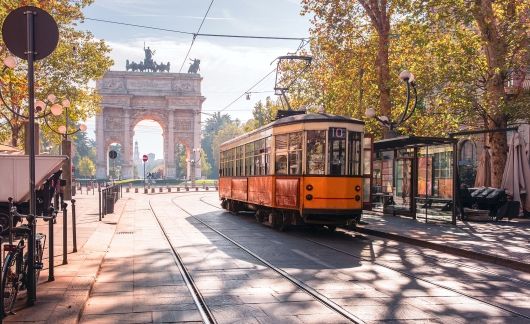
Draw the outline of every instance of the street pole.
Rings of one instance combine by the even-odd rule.
[[[145,170],[145,166],[146,162],[144,160],[143,162],[143,177],[144,191],[145,193],[146,185],[146,179]]]
[[[28,84],[29,112],[29,139],[30,143],[29,164],[30,209],[29,214],[34,217],[36,213],[35,171],[35,134],[34,79],[34,29],[34,12],[30,10],[25,12],[27,29],[27,48],[28,74],[27,72]],[[28,240],[28,283],[27,291],[28,289],[27,304],[30,306],[34,305],[36,298],[36,288],[35,271],[34,267],[35,263],[35,225],[33,220],[31,225],[32,226]]]

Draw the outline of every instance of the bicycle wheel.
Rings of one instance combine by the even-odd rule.
[[[2,281],[1,288],[4,294],[4,311],[3,309],[5,315],[11,313],[16,301],[19,289],[19,276],[17,273],[17,261],[20,251],[19,253],[18,249],[10,252],[5,259],[2,274]]]
[[[36,236],[35,257],[35,267],[36,265],[35,280],[37,284],[38,282],[39,276],[41,271],[43,267],[43,255],[46,237],[47,236],[41,233],[37,233]]]

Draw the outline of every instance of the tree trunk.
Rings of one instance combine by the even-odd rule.
[[[384,32],[379,35],[377,58],[378,83],[379,95],[379,104],[381,116],[385,116],[392,120],[391,113],[390,87],[389,83],[390,79],[389,64],[388,41],[389,41],[387,32]],[[390,130],[384,127],[383,132],[383,138],[388,138],[392,137]]]
[[[494,109],[495,113],[493,113],[487,125],[489,129],[502,128],[507,128],[507,116],[502,111],[501,105],[504,103],[502,101],[505,96],[504,83],[499,73],[489,80],[486,88],[487,90],[487,94],[488,104]],[[506,132],[490,133],[491,161],[491,183],[493,187],[501,188],[502,178],[507,158],[507,136]]]
[[[507,117],[503,110],[507,98],[504,87],[504,81],[507,43],[505,39],[500,35],[492,4],[494,0],[474,0],[472,10],[473,15],[479,28],[484,45],[484,50],[487,62],[488,70],[485,95],[486,103],[486,110],[489,114],[489,118],[487,127],[491,129],[507,127]],[[507,137],[505,132],[490,133],[490,144],[492,153],[491,160],[491,182],[493,187],[500,187],[507,158]]]
[[[18,147],[19,138],[20,134],[21,127],[18,125],[11,125],[11,131],[12,129],[11,136],[11,146],[16,147]]]

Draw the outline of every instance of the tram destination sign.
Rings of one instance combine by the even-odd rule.
[[[342,139],[346,138],[346,128],[330,128],[329,132],[332,139]]]

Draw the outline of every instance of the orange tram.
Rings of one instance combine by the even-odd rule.
[[[281,230],[291,225],[301,225],[306,224],[326,227],[332,231],[339,225],[354,225],[360,220],[363,200],[363,152],[364,122],[356,119],[326,114],[298,114],[282,118],[260,128],[223,143],[220,147],[220,170],[219,193],[222,207],[230,212],[254,211],[257,221]]]

